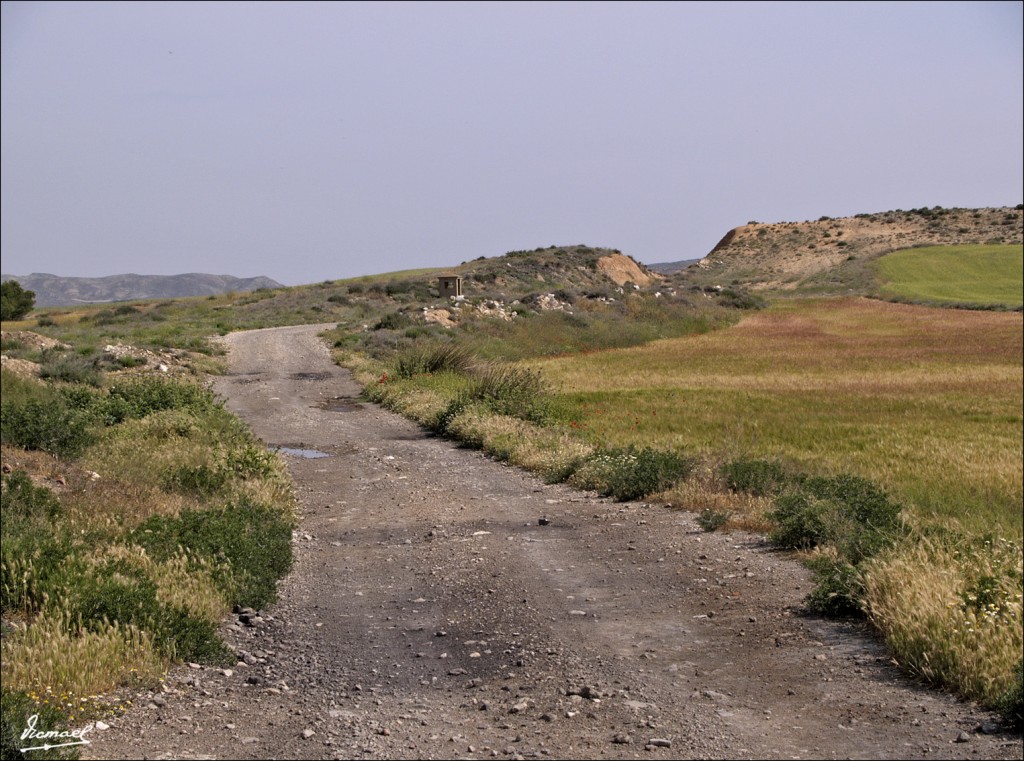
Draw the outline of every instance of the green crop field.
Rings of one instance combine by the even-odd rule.
[[[926,521],[954,519],[968,530],[1020,537],[1022,529],[1022,319],[1021,314],[940,309],[859,299],[784,301],[727,329],[619,350],[535,362],[573,412],[574,425],[602,443],[623,446],[631,443],[719,456],[777,457],[816,472],[854,472],[880,483]]]
[[[966,245],[962,246],[939,246],[901,250],[882,257],[877,262],[877,272],[883,283],[882,294],[900,299],[921,302],[954,303],[993,306],[1019,307],[1024,299],[1024,247],[1017,245]]]

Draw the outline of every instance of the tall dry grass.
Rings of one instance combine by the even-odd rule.
[[[120,686],[155,686],[166,672],[167,663],[157,654],[150,635],[133,626],[105,622],[86,630],[81,623],[58,611],[41,613],[30,625],[16,623],[12,632],[6,633],[2,641],[2,668],[4,691],[22,691],[37,703],[56,706],[72,723],[76,717],[88,717],[102,701],[102,696]]]
[[[908,669],[933,683],[953,687],[960,695],[993,704],[1012,686],[1014,670],[1024,651],[1021,582],[1022,574],[1021,545],[1003,539],[951,544],[940,539],[917,536],[914,543],[901,546],[898,552],[870,563],[864,577],[869,616],[883,634],[897,660]]]

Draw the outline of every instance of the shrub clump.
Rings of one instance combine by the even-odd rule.
[[[93,427],[96,418],[88,412],[70,407],[59,398],[48,400],[34,398],[6,401],[0,404],[0,441],[25,449],[45,451],[63,458],[75,458],[96,440]]]
[[[609,496],[618,501],[629,501],[665,490],[687,477],[693,469],[694,461],[676,454],[659,451],[649,447],[638,449],[631,445],[625,448],[604,450],[592,456],[571,475],[568,482],[578,488],[595,490],[603,496]]]
[[[805,599],[810,610],[822,615],[832,617],[857,617],[863,613],[862,602],[864,595],[864,587],[859,569],[849,562],[826,553],[813,558],[807,563],[815,573],[815,586]]]
[[[442,372],[469,373],[475,362],[472,354],[465,349],[454,344],[424,348],[412,348],[400,354],[394,361],[395,377],[408,379],[423,374],[432,374]]]
[[[456,375],[464,375],[466,382],[464,386],[436,415],[430,423],[431,428],[443,434],[448,434],[453,421],[471,406],[480,408],[497,415],[507,416],[534,423],[543,424],[549,418],[550,398],[540,373],[505,363],[493,362],[474,366]]]
[[[204,497],[211,497],[223,491],[228,485],[231,473],[228,469],[204,463],[196,465],[190,465],[186,464],[174,466],[164,473],[162,479],[162,485],[165,490]]]
[[[163,410],[182,409],[198,414],[209,411],[219,406],[210,390],[197,384],[154,376],[148,376],[123,381],[111,387],[108,394],[99,406],[107,425],[112,425],[128,419],[139,419]]]
[[[52,380],[98,387],[102,384],[103,374],[94,361],[77,354],[52,350],[48,350],[43,353],[39,374],[42,379]]]
[[[101,633],[113,622],[122,627],[148,632],[157,651],[169,658],[174,657],[189,661],[225,665],[229,663],[229,652],[217,633],[217,621],[190,608],[180,600],[177,604],[166,600],[156,580],[148,575],[138,562],[116,555],[95,563],[75,563],[75,573],[68,578],[64,589],[55,591],[62,596],[62,606],[72,620],[81,621],[85,631]]]
[[[224,560],[224,566],[213,572],[213,578],[229,603],[256,608],[265,607],[276,598],[276,582],[288,573],[292,564],[291,533],[292,527],[290,519],[278,510],[242,499],[238,503],[215,509],[183,511],[178,517],[153,516],[132,532],[131,540],[144,548],[157,562],[173,558],[183,546],[191,555]]]
[[[780,547],[804,550],[827,547],[834,555],[824,555],[812,561],[812,567],[817,573],[816,584],[807,601],[813,611],[830,615],[856,613],[862,610],[863,586],[859,567],[865,561],[893,545],[903,530],[899,505],[891,501],[885,492],[867,480],[856,476],[845,474],[833,477],[802,478],[796,491],[779,497],[769,516],[776,524],[768,539]]]
[[[474,371],[475,381],[468,393],[470,400],[482,402],[495,413],[507,415],[534,422],[543,422],[545,409],[544,401],[547,390],[539,373],[524,368],[498,363],[490,363]]]
[[[373,326],[373,330],[400,330],[409,327],[412,323],[411,318],[403,312],[397,311],[385,315]]]
[[[768,536],[778,546],[795,549],[809,549],[827,544],[835,546],[843,557],[856,564],[892,544],[901,529],[900,506],[890,500],[884,491],[865,479],[855,476],[845,474],[833,477],[817,477],[805,479],[795,492],[779,497],[769,515],[778,525]]]

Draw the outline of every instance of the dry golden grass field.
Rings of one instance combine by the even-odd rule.
[[[576,424],[609,445],[642,444],[722,456],[776,457],[813,471],[858,473],[879,483],[903,501],[912,514],[929,521],[952,519],[968,530],[1020,538],[1022,526],[1022,314],[1016,313],[948,310],[855,298],[781,301],[727,329],[619,350],[533,362],[579,412]]]

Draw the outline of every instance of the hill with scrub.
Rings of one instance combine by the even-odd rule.
[[[1011,207],[971,209],[938,207],[891,211],[838,218],[824,216],[814,221],[764,223],[753,221],[730,230],[706,257],[674,276],[687,282],[709,285],[742,285],[755,290],[810,294],[861,294],[872,290],[874,278],[869,263],[881,256],[898,250],[929,246],[1001,245],[1020,245],[1024,240],[1022,205]]]
[[[544,477],[618,500],[642,499],[696,513],[702,531],[750,529],[810,560],[815,575],[806,608],[821,615],[869,615],[895,657],[920,678],[1001,711],[1008,726],[1021,722],[1021,646],[1021,320],[1007,311],[940,310],[924,303],[1001,298],[996,287],[1020,270],[1021,208],[920,211],[738,227],[699,265],[660,275],[617,250],[579,245],[539,247],[437,268],[197,297],[41,308],[3,326],[4,561],[4,723],[16,727],[57,697],[82,696],[90,711],[105,710],[106,694],[124,683],[157,685],[161,670],[177,659],[218,665],[226,657],[215,632],[229,609],[267,605],[290,562],[293,503],[284,464],[204,389],[209,373],[224,372],[223,345],[210,337],[248,329],[313,323],[325,325],[337,361],[351,368],[368,398],[403,413],[435,432]],[[858,298],[776,298],[780,295],[848,294],[851,290],[915,304]],[[463,299],[441,295],[438,275],[462,276]],[[982,259],[1007,249],[981,287],[973,292]]]

